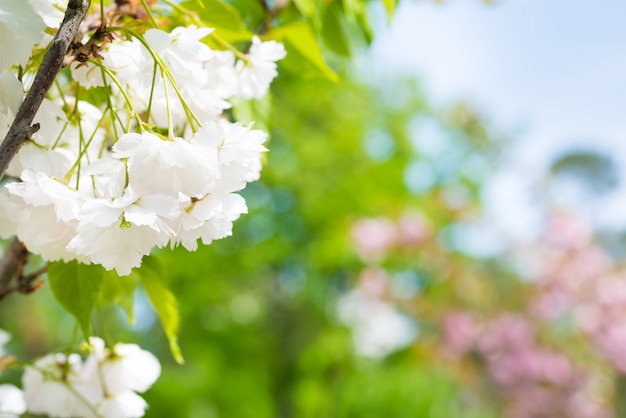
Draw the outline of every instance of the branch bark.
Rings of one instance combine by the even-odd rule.
[[[8,247],[3,257],[0,261],[0,300],[17,289],[17,285],[13,285],[13,278],[19,275],[19,273],[26,261],[28,256],[28,252],[21,242],[16,237]]]
[[[90,5],[90,0],[69,0],[64,19],[58,31],[45,54],[31,87],[18,111],[16,116],[4,140],[0,145],[0,179],[3,178],[10,163],[25,142],[31,139],[32,135],[40,129],[39,124],[32,124],[35,116],[53,82],[63,65],[64,58],[77,35],[81,24],[86,15]],[[39,274],[26,276],[22,275],[22,269],[28,256],[28,251],[16,237],[6,251],[0,262],[0,300],[14,291],[28,292],[34,288],[31,284]],[[17,278],[17,283],[13,284],[14,278]]]
[[[85,17],[90,5],[90,0],[70,0],[62,23],[47,51],[30,89],[18,111],[16,116],[4,140],[0,146],[0,179],[3,177],[10,163],[25,142],[29,140],[33,134],[40,129],[39,124],[31,124],[41,104],[63,64],[63,60],[76,36],[81,23]]]

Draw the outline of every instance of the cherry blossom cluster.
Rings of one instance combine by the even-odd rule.
[[[498,391],[498,395],[505,400],[505,416],[511,418],[534,418],[563,416],[575,418],[602,418],[611,416],[604,403],[598,397],[599,387],[602,379],[585,368],[577,365],[565,354],[538,342],[537,326],[522,314],[504,313],[485,319],[469,312],[457,311],[446,314],[443,324],[444,343],[442,348],[447,355],[453,358],[471,354],[470,358],[479,360],[478,364],[485,368],[490,380]]]
[[[248,52],[212,49],[201,40],[211,35],[212,29],[189,26],[175,28],[169,33],[155,28],[140,34],[132,32],[104,37],[98,53],[88,60],[77,60],[71,63],[71,77],[63,81],[69,86],[77,84],[83,92],[96,87],[105,87],[110,95],[105,102],[97,106],[72,95],[59,84],[59,92],[45,100],[34,121],[42,126],[12,162],[7,173],[16,181],[9,182],[0,198],[0,237],[17,236],[29,250],[50,261],[60,260],[99,264],[127,276],[154,247],[182,245],[189,250],[196,250],[199,241],[205,244],[232,234],[232,221],[247,211],[245,201],[238,193],[246,184],[259,178],[267,134],[247,124],[232,121],[223,113],[240,101],[263,98],[277,73],[276,62],[286,55],[281,43],[253,38]],[[0,11],[19,15],[11,24],[32,18],[27,26],[37,37],[0,27],[0,38],[7,43],[0,67],[25,64],[30,56],[22,54],[42,39],[42,28],[59,24],[58,10],[41,9],[38,17],[28,2],[10,2],[0,5]],[[12,72],[0,73],[0,136],[4,137],[28,87],[28,72],[20,82]],[[15,40],[15,33],[20,33],[20,41]]]
[[[395,221],[386,217],[368,218],[362,218],[355,222],[350,231],[358,252],[361,257],[364,261],[373,262],[377,261],[383,258],[386,252],[411,247],[416,247],[425,243],[432,236],[432,227],[426,217],[422,213],[415,211],[410,211],[403,214]]]
[[[285,50],[282,44],[272,41],[263,42],[255,36],[248,52],[245,56],[229,50],[213,50],[200,41],[213,33],[211,28],[200,28],[193,26],[177,27],[170,34],[158,29],[148,29],[141,39],[134,37],[131,41],[119,40],[110,43],[100,54],[103,60],[99,63],[75,62],[71,64],[73,78],[86,87],[113,85],[117,90],[122,87],[134,110],[139,113],[147,112],[149,107],[148,123],[164,128],[172,126],[179,128],[191,123],[190,114],[195,115],[195,123],[218,119],[225,109],[231,108],[233,102],[249,99],[258,99],[264,96],[277,73],[276,61],[285,57]],[[121,99],[120,104],[128,104]]]
[[[265,150],[262,144],[267,134],[239,124],[210,121],[189,140],[178,138],[166,140],[148,132],[123,134],[113,146],[111,155],[96,159],[82,170],[83,178],[76,188],[26,166],[21,174],[21,181],[7,184],[8,195],[2,196],[0,210],[2,217],[0,231],[4,236],[17,235],[29,249],[49,260],[76,260],[97,263],[122,275],[130,274],[132,268],[140,265],[142,256],[148,254],[152,248],[179,244],[194,251],[200,238],[204,244],[231,234],[233,221],[247,211],[244,199],[234,192],[243,188],[246,182],[258,178],[260,170],[259,154]]]
[[[84,361],[77,352],[68,355],[60,353],[50,354],[35,361],[31,366],[27,366],[22,379],[23,387],[23,397],[28,412],[36,414],[45,414],[51,417],[75,417],[130,418],[143,416],[147,405],[143,398],[137,393],[143,393],[154,383],[160,374],[160,365],[157,359],[150,353],[133,344],[117,344],[111,349],[105,348],[104,343],[101,339],[93,337],[90,340],[90,354]]]
[[[454,312],[445,317],[443,351],[456,357],[472,354],[469,358],[478,355],[488,375],[500,390],[509,407],[509,416],[520,417],[562,416],[601,417],[612,416],[607,409],[608,400],[615,396],[609,376],[621,379],[626,372],[626,290],[624,265],[617,264],[606,251],[594,241],[594,234],[590,226],[574,213],[558,212],[550,215],[546,221],[543,236],[530,247],[519,249],[516,255],[523,275],[527,276],[529,297],[523,310],[517,313],[502,313],[487,319],[470,312]],[[559,330],[561,338],[574,340],[578,349],[577,355],[586,359],[585,363],[576,365],[564,352],[539,344],[538,333]]]
[[[84,359],[77,353],[68,354],[60,353],[48,354],[27,367],[22,379],[23,391],[12,384],[0,384],[0,417],[12,418],[28,412],[34,414],[44,414],[50,417],[99,418],[129,418],[142,417],[148,405],[138,393],[142,393],[149,389],[159,376],[161,371],[159,362],[153,355],[134,344],[125,344],[119,343],[108,349],[100,338],[91,337],[88,346],[89,355]],[[0,358],[4,355],[3,346],[9,339],[11,335],[0,329]]]
[[[553,216],[548,220],[544,234],[543,245],[535,247],[530,255],[536,260],[537,270],[536,292],[531,305],[531,311],[535,317],[550,324],[569,317],[588,338],[593,348],[621,374],[626,374],[626,269],[612,260],[608,253],[593,241],[593,233],[589,226],[574,214],[568,213],[560,213]]]

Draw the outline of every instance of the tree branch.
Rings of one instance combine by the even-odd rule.
[[[0,261],[0,301],[13,292],[17,291],[24,294],[33,293],[44,283],[40,281],[36,283],[35,282],[41,275],[47,272],[49,265],[47,264],[32,273],[24,275],[24,267],[30,254],[24,244],[19,241],[16,237],[11,243],[7,249],[4,256]]]
[[[86,15],[90,5],[90,0],[70,0],[64,18],[58,31],[47,50],[30,89],[21,105],[13,122],[4,140],[0,145],[0,179],[3,177],[10,163],[25,142],[29,141],[31,136],[40,129],[39,123],[32,125],[35,116],[53,82],[63,65],[64,58],[77,35],[81,24]],[[27,293],[37,288],[31,284],[45,269],[26,276],[23,275],[23,268],[29,253],[23,244],[16,237],[9,246],[0,262],[0,300],[15,291]],[[13,283],[16,278],[17,283]]]
[[[3,257],[0,261],[0,300],[17,289],[17,286],[12,284],[14,277],[21,276],[21,272],[28,257],[28,251],[16,237],[8,247]]]
[[[25,142],[29,140],[33,134],[39,130],[39,124],[32,125],[33,120],[41,104],[58,73],[62,67],[64,58],[69,48],[77,35],[80,25],[86,15],[90,5],[90,0],[70,0],[62,23],[47,51],[30,89],[18,111],[16,116],[4,140],[0,146],[0,179],[3,177],[11,161]]]

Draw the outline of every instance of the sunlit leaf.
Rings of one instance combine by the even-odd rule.
[[[343,11],[349,23],[357,26],[360,30],[365,40],[368,45],[373,41],[373,32],[370,25],[365,4],[362,0],[343,0],[342,4],[343,6]]]
[[[396,7],[397,7],[397,0],[382,0],[382,2],[385,8],[387,15],[389,24],[391,22],[394,16]]]
[[[255,100],[249,100],[238,103],[233,107],[233,110],[237,120],[245,124],[250,122],[254,122],[254,129],[259,129],[265,131],[270,130],[268,125],[270,120],[272,106],[271,95],[265,95],[263,98]]]
[[[364,7],[363,3],[359,0],[342,0],[343,10],[347,18],[352,21],[356,19],[356,17],[364,12]]]
[[[138,280],[136,273],[126,276],[121,277],[116,274],[115,271],[108,271],[103,274],[101,296],[105,301],[109,301],[117,304],[123,309],[127,316],[130,324],[134,324],[134,316],[133,312],[134,296]]]
[[[141,282],[151,303],[158,315],[168,339],[171,352],[176,361],[180,364],[185,363],[178,342],[178,334],[180,323],[180,317],[175,296],[165,285],[161,279],[161,269],[157,262],[149,258],[144,260],[144,264],[139,273]]]
[[[228,42],[234,42],[247,40],[251,39],[252,35],[247,29],[240,15],[238,10],[229,4],[218,0],[190,0],[180,3],[183,8],[197,12],[200,19],[209,27],[215,28],[215,35]]]
[[[331,69],[325,61],[322,55],[322,51],[319,45],[315,34],[309,25],[302,21],[298,21],[290,24],[273,29],[267,36],[283,42],[287,51],[287,57],[280,63],[285,67],[289,68],[292,71],[306,77],[322,77],[336,82],[340,79],[337,74]]]
[[[314,15],[316,11],[316,5],[315,0],[294,0],[294,3],[300,12],[301,13],[305,16],[310,17],[314,16]]]
[[[332,2],[326,9],[323,16],[322,37],[326,46],[338,54],[346,57],[350,57],[350,47],[340,20],[341,12],[339,4],[336,2]]]

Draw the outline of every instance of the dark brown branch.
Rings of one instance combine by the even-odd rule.
[[[24,274],[24,267],[30,254],[26,247],[16,237],[8,247],[3,257],[0,261],[0,300],[12,293],[16,291],[25,294],[31,293],[37,290],[43,283],[43,281],[35,282],[40,276],[47,272],[49,265],[47,264],[32,273]]]
[[[28,251],[20,241],[16,237],[8,247],[3,257],[0,261],[0,300],[17,289],[17,285],[13,285],[13,278],[21,276],[23,269],[28,257]]]
[[[32,125],[33,120],[41,104],[58,73],[62,67],[64,58],[79,31],[80,25],[87,13],[91,0],[70,0],[62,23],[47,51],[30,89],[18,111],[16,116],[4,140],[0,146],[0,179],[4,176],[9,164],[25,142],[29,140],[33,133],[37,132],[40,128],[38,124]]]

